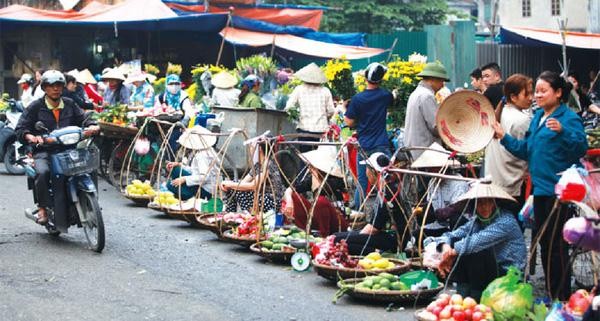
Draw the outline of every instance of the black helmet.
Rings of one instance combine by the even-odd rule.
[[[66,81],[64,76],[60,71],[54,70],[47,70],[49,71],[44,72],[41,78],[41,86],[43,89],[45,85],[51,85],[56,83],[60,83],[64,85],[66,84]]]
[[[367,66],[367,67],[365,71],[365,77],[369,83],[380,83],[383,79],[384,76],[387,71],[387,68],[379,63],[372,63]]]

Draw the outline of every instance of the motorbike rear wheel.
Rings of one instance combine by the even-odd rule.
[[[98,201],[95,193],[90,192],[80,191],[78,194],[81,210],[80,217],[83,218],[82,224],[89,248],[94,251],[100,253],[103,249],[105,245],[105,233],[102,215]]]
[[[17,160],[15,147],[14,142],[6,144],[6,150],[3,161],[6,169],[9,174],[14,175],[21,175],[25,174],[25,170],[23,166],[16,164]]]

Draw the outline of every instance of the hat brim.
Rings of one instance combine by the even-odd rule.
[[[470,201],[478,199],[493,199],[502,201],[506,201],[516,203],[517,201],[510,195],[497,185],[486,183],[475,183],[468,191],[457,199],[455,203],[461,203]]]
[[[342,171],[335,158],[333,158],[328,154],[321,151],[319,149],[303,153],[301,154],[305,159],[309,165],[323,172],[339,178],[343,178],[344,176]]]
[[[238,79],[234,76],[230,74],[228,75],[220,73],[211,78],[211,84],[214,86],[218,88],[225,89],[234,87],[238,83]]]
[[[444,75],[436,73],[424,72],[422,72],[416,75],[419,77],[427,77],[440,79],[446,81],[450,81],[450,80],[447,75]]]
[[[193,128],[187,129],[183,133],[178,140],[179,144],[188,149],[195,150],[203,150],[208,149],[215,145],[218,138],[205,128],[200,126],[194,126]]]

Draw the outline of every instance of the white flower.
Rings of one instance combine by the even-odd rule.
[[[423,63],[423,64],[427,62],[427,56],[422,55],[418,53],[414,52],[413,54],[409,55],[408,60],[409,62],[416,63]]]

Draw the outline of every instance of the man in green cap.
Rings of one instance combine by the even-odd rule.
[[[405,119],[404,144],[408,147],[426,147],[435,142],[442,144],[435,126],[435,118],[438,106],[434,95],[444,86],[444,82],[449,80],[446,70],[441,63],[436,62],[426,64],[423,70],[416,76],[423,77],[418,86],[411,94],[408,99],[407,108]],[[413,150],[411,153],[414,160],[422,154],[423,150]]]

